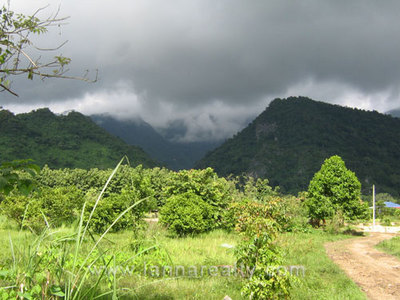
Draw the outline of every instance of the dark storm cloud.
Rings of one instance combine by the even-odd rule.
[[[351,0],[325,1],[316,0],[288,1],[183,0],[177,1],[146,0],[134,1],[85,1],[69,0],[61,3],[61,13],[72,16],[68,25],[62,28],[62,38],[70,40],[62,53],[73,58],[72,73],[79,74],[85,69],[99,69],[99,83],[92,84],[70,81],[48,81],[44,84],[15,82],[21,95],[17,103],[45,103],[68,109],[68,105],[76,104],[87,112],[103,109],[125,117],[140,113],[144,119],[151,120],[158,126],[177,117],[186,116],[187,123],[199,128],[203,115],[212,116],[221,121],[209,123],[211,132],[218,126],[231,126],[233,119],[239,119],[238,124],[261,111],[272,97],[302,94],[326,101],[382,111],[399,106],[400,60],[400,1]],[[14,7],[23,7],[24,1],[13,0]],[[15,99],[1,95],[5,104]],[[60,39],[58,32],[49,35]],[[57,1],[51,1],[52,7],[57,7]],[[226,116],[227,107],[231,113]]]

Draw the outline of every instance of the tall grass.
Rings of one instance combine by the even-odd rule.
[[[124,156],[113,170],[98,196],[88,219],[84,221],[86,201],[83,205],[78,224],[71,232],[53,231],[46,221],[47,227],[33,239],[29,238],[29,243],[21,249],[16,249],[10,234],[9,243],[11,254],[11,268],[0,270],[0,279],[4,282],[13,282],[12,284],[0,288],[0,296],[18,297],[22,299],[35,299],[39,297],[43,299],[55,299],[59,298],[68,299],[94,299],[110,295],[113,299],[117,299],[118,289],[116,274],[110,279],[104,271],[112,264],[116,266],[115,255],[110,258],[100,245],[115,224],[127,213],[146,199],[139,200],[121,212],[108,228],[97,239],[90,231],[90,222],[98,204],[112,179],[126,158]],[[92,266],[99,263],[104,267],[102,272],[98,274],[96,279],[88,272]],[[100,285],[101,281],[108,281],[110,285],[110,290],[100,294]],[[47,261],[49,265],[45,267]]]

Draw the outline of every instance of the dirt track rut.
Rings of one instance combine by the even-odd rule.
[[[342,268],[353,281],[357,283],[366,294],[369,299],[375,299],[380,300],[385,299],[400,299],[400,260],[392,256],[378,250],[373,247],[381,241],[392,238],[396,234],[386,233],[370,233],[369,236],[328,243],[325,246],[328,256],[338,265]]]

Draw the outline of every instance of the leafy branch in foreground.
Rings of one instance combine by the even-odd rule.
[[[26,16],[22,14],[17,14],[4,6],[0,10],[0,91],[5,91],[18,96],[10,87],[10,76],[27,75],[27,78],[32,80],[35,75],[42,79],[49,78],[75,79],[89,82],[93,82],[97,81],[97,71],[95,80],[87,78],[87,72],[82,77],[68,76],[65,75],[68,70],[66,66],[71,62],[70,58],[58,55],[47,61],[41,61],[41,53],[48,51],[55,51],[63,47],[67,41],[53,48],[41,48],[35,45],[30,35],[38,35],[47,33],[49,28],[53,26],[62,26],[67,17],[62,18],[58,17],[59,11],[42,20],[37,16],[44,8],[38,9],[32,16]]]
[[[0,194],[9,194],[12,190],[16,189],[20,192],[26,195],[30,193],[35,187],[34,180],[30,179],[40,172],[39,166],[33,164],[32,160],[28,159],[26,160],[16,160],[9,162],[5,162],[0,164]],[[28,174],[32,177],[28,178],[20,176],[24,173]]]

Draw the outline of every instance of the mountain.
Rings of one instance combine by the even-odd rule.
[[[111,134],[119,137],[127,143],[131,145],[137,145],[144,149],[150,155],[171,169],[176,170],[193,168],[194,164],[210,150],[215,148],[221,144],[221,142],[177,142],[173,140],[180,133],[186,130],[182,124],[177,124],[173,123],[173,127],[164,129],[164,136],[159,133],[150,125],[142,120],[122,121],[107,115],[91,115],[92,120]]]
[[[152,167],[158,164],[141,149],[128,145],[120,139],[111,135],[96,124],[89,118],[77,112],[71,112],[66,115],[56,115],[46,108],[27,113],[15,115],[7,110],[0,110],[0,161],[5,161],[30,158],[40,165],[48,164],[52,168],[110,168],[115,166],[123,156],[127,155],[132,165],[142,164],[147,167]]]
[[[270,103],[266,110],[244,129],[215,150],[210,152],[195,165],[200,169],[210,165],[221,175],[238,174],[246,173],[259,177],[268,178],[273,186],[280,186],[284,192],[296,193],[302,190],[306,190],[314,173],[320,169],[321,165],[326,158],[336,154],[343,158],[348,168],[355,172],[362,184],[364,192],[368,192],[373,184],[377,184],[377,191],[400,195],[400,119],[381,114],[375,111],[366,111],[338,106],[316,101],[303,97],[291,97],[286,99],[276,99]]]

